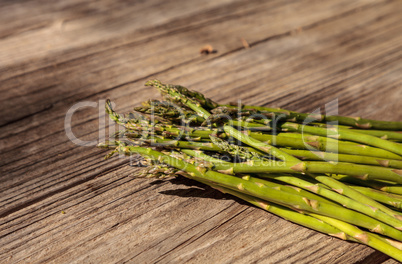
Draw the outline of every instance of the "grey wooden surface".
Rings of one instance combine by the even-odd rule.
[[[84,1],[80,0],[60,1],[5,1],[0,1],[0,88],[1,92],[0,145],[0,263],[7,263],[247,263],[395,263],[386,256],[367,247],[335,239],[298,226],[230,197],[186,179],[164,181],[133,179],[138,169],[128,166],[128,159],[103,160],[104,151],[91,147],[74,145],[66,135],[64,124],[66,112],[75,104],[83,101],[96,103],[109,97],[115,102],[117,111],[126,112],[148,98],[159,98],[155,91],[143,86],[146,80],[156,78],[168,83],[180,84],[202,92],[220,102],[225,103],[241,99],[243,103],[284,107],[299,111],[311,111],[337,99],[340,114],[388,120],[402,120],[401,102],[402,96],[402,1],[361,0],[301,1],[238,1],[232,0],[178,1]],[[107,122],[102,113],[100,122],[98,108],[86,107],[75,112],[72,125],[75,136],[82,140],[98,140],[99,123]],[[218,52],[201,56],[198,51],[206,45],[212,45]],[[244,48],[241,38],[249,42],[250,48]]]

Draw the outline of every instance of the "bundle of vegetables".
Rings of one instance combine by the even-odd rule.
[[[106,158],[116,153],[127,155],[141,154],[147,167],[138,177],[156,177],[160,178],[182,176],[201,182],[218,190],[235,196],[290,221],[338,238],[365,244],[385,253],[397,260],[402,261],[402,143],[402,122],[390,122],[340,116],[330,116],[300,113],[282,109],[243,105],[220,105],[201,94],[178,85],[166,85],[156,80],[146,82],[160,91],[165,101],[150,100],[135,108],[135,112],[123,116],[113,111],[109,100],[106,104],[106,111],[113,120],[125,128],[115,135],[115,140],[99,144],[99,147],[114,149]]]

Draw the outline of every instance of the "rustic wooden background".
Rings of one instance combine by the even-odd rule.
[[[386,120],[402,120],[402,1],[375,0],[333,0],[329,1],[303,0],[242,1],[238,0],[170,1],[157,0],[141,1],[106,0],[90,1],[1,0],[0,5],[0,111],[1,176],[0,184],[0,263],[13,263],[239,263],[396,263],[386,256],[367,247],[335,239],[287,222],[264,211],[249,206],[238,200],[185,179],[166,181],[134,179],[136,168],[130,167],[127,159],[103,160],[104,151],[91,147],[74,145],[66,135],[64,123],[66,113],[74,104],[85,101],[97,103],[109,97],[115,102],[117,111],[126,112],[147,98],[159,98],[154,89],[143,87],[146,80],[156,78],[168,83],[180,84],[200,91],[222,103],[241,99],[244,103],[285,107],[293,110],[312,111],[335,99],[339,99],[339,112],[343,115],[355,115]],[[106,120],[96,107],[80,108],[73,116],[73,132],[80,140],[98,140],[99,125]],[[208,55],[199,54],[200,48],[208,44],[218,51]],[[243,47],[242,38],[249,42],[250,48]]]

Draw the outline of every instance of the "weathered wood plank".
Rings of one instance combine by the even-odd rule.
[[[74,146],[65,135],[63,122],[66,111],[77,101],[113,98],[119,111],[127,111],[142,100],[155,96],[152,90],[141,88],[146,79],[156,77],[166,81],[186,85],[224,102],[241,98],[245,103],[280,105],[303,111],[310,111],[338,97],[341,114],[356,114],[379,119],[400,120],[401,74],[401,4],[396,1],[301,1],[209,2],[199,7],[184,3],[167,3],[159,10],[153,8],[159,1],[138,2],[144,12],[132,20],[130,12],[139,7],[128,5],[111,17],[107,8],[123,8],[118,3],[111,7],[108,0],[95,5],[77,2],[69,7],[62,3],[36,8],[37,16],[27,19],[26,25],[12,24],[7,27],[0,44],[8,55],[3,57],[1,67],[2,91],[7,91],[1,105],[3,114],[1,132],[1,178],[0,261],[107,262],[127,261],[136,262],[211,262],[322,263],[382,263],[387,257],[366,247],[343,242],[296,226],[264,212],[222,195],[210,189],[203,190],[186,180],[177,180],[175,186],[165,183],[152,185],[146,180],[134,180],[128,177],[133,171],[124,160],[102,161],[100,150]],[[85,139],[95,139],[98,134],[98,109],[87,108],[77,112],[74,118],[74,132]],[[49,28],[59,18],[74,26],[49,51],[40,46],[39,37],[46,43],[51,42],[53,36]],[[203,57],[198,54],[199,47],[210,42],[219,52],[215,55]],[[19,49],[35,41],[34,54],[20,54]],[[9,4],[23,16],[30,12],[18,4]],[[253,48],[243,50],[240,37],[246,38]],[[21,39],[29,42],[12,49]],[[89,33],[84,39],[74,40],[83,33]],[[3,21],[9,21],[11,16],[0,16]],[[105,29],[109,31],[106,35],[96,32]],[[77,8],[83,12],[74,13]]]
[[[131,83],[135,80],[157,73],[176,65],[184,64],[203,59],[198,53],[199,48],[206,43],[213,42],[221,54],[229,53],[242,47],[240,40],[240,35],[252,42],[262,41],[268,36],[273,36],[290,33],[294,28],[306,25],[313,25],[336,12],[335,16],[352,11],[359,7],[354,3],[345,2],[342,6],[335,5],[323,6],[322,10],[332,10],[323,13],[303,7],[303,3],[295,2],[288,6],[284,6],[274,2],[259,6],[251,10],[243,10],[242,6],[233,8],[234,15],[229,20],[225,17],[220,21],[216,18],[220,23],[207,22],[196,27],[188,27],[184,29],[178,29],[176,33],[150,41],[122,45],[121,49],[112,48],[116,45],[104,44],[106,51],[100,54],[95,52],[92,56],[85,56],[81,59],[74,60],[66,65],[62,63],[58,66],[56,58],[64,58],[63,54],[56,54],[50,67],[22,76],[25,80],[29,78],[30,82],[21,84],[18,77],[7,80],[3,87],[12,88],[10,97],[2,103],[7,112],[5,118],[16,116],[24,117],[40,111],[50,111],[62,101],[72,103],[86,98],[105,89],[106,85],[97,82],[99,74],[108,74],[109,83],[108,88]],[[300,17],[290,15],[286,23],[277,27],[268,27],[278,21],[278,16],[274,16],[275,12],[281,13],[286,8],[298,9],[302,12]],[[27,91],[31,91],[40,90],[30,96],[28,102],[17,99]],[[83,65],[90,71],[83,77],[81,72]],[[272,14],[268,21],[264,20],[265,28],[261,28],[261,20]],[[42,96],[51,93],[47,101],[43,103]],[[12,110],[6,110],[12,106],[17,106],[12,115],[8,113]],[[191,16],[180,22],[187,23],[192,20]],[[118,39],[113,39],[113,43],[120,43]],[[76,37],[80,36],[80,32],[76,32]],[[29,108],[21,106],[29,104]],[[363,1],[360,6],[365,6]],[[337,6],[339,10],[334,10]],[[25,68],[30,66],[25,64]]]

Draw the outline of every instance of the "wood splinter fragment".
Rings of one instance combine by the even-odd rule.
[[[200,49],[200,54],[206,55],[218,52],[210,45],[208,45],[204,46],[204,47]]]
[[[243,45],[245,49],[251,48],[250,47],[250,46],[246,39],[242,38],[241,39],[242,45]]]

